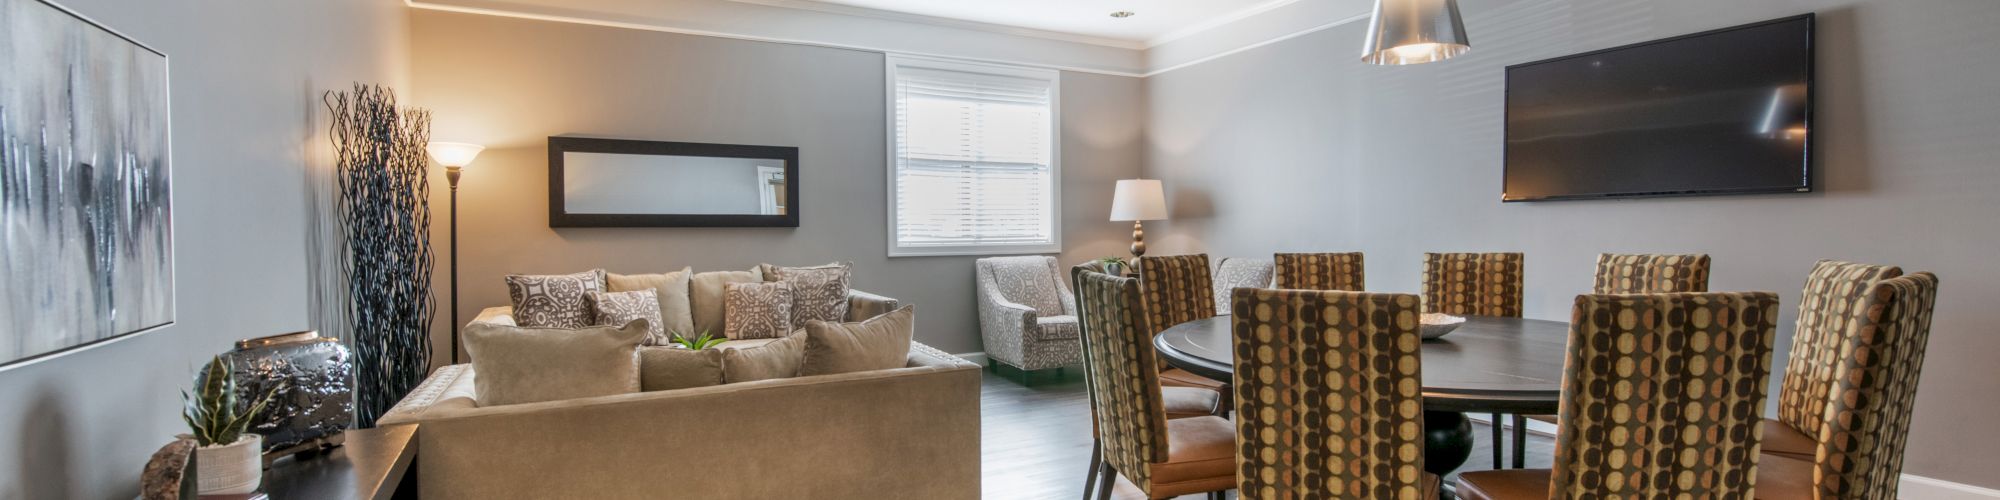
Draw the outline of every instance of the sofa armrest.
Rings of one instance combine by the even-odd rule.
[[[896,299],[874,294],[856,289],[850,289],[848,296],[849,302],[849,309],[847,321],[852,322],[862,321],[894,311],[900,307],[900,302]]]
[[[476,408],[475,375],[470,364],[460,364],[441,367],[411,391],[400,401],[378,419],[378,425],[387,425],[418,422],[443,415],[448,415]]]

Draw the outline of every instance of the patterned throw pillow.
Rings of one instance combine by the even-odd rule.
[[[728,283],[725,288],[725,336],[732,340],[739,340],[782,337],[790,334],[793,329],[791,320],[793,300],[790,284],[782,282],[760,283]]]
[[[777,267],[766,264],[763,269],[766,281],[787,283],[791,285],[792,301],[792,324],[802,326],[811,321],[840,322],[846,320],[849,304],[848,297],[850,286],[850,264],[842,262],[812,267]]]
[[[582,328],[593,324],[594,316],[588,301],[589,293],[604,291],[604,270],[597,269],[569,275],[508,275],[506,279],[513,307],[513,314],[519,326],[534,328]]]
[[[620,292],[591,292],[589,296],[594,318],[593,324],[599,326],[621,326],[631,321],[642,319],[648,322],[648,338],[644,345],[667,345],[669,340],[661,318],[661,312],[655,290],[647,290]]]

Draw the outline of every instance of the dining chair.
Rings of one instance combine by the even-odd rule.
[[[1593,289],[1593,293],[1605,294],[1626,293],[1659,293],[1708,292],[1710,257],[1705,254],[1617,254],[1605,253],[1598,256]]]
[[[1100,434],[1100,458],[1096,490],[1099,499],[1109,498],[1113,479],[1121,474],[1149,498],[1159,499],[1197,493],[1219,493],[1234,487],[1234,432],[1228,420],[1215,416],[1167,419],[1163,407],[1152,332],[1143,326],[1141,294],[1138,280],[1083,270],[1075,280],[1084,323],[1087,377],[1096,428]]]
[[[1177,324],[1216,316],[1212,277],[1207,254],[1168,256],[1143,256],[1139,258],[1140,287],[1143,293],[1143,330],[1155,335]],[[1163,361],[1158,361],[1163,383],[1172,386],[1200,387],[1216,390],[1225,395],[1229,394],[1225,383],[1166,365]]]
[[[1431,313],[1509,317],[1522,317],[1524,257],[1522,253],[1425,253],[1422,277],[1423,312]],[[1490,419],[1494,468],[1503,467],[1504,439],[1503,413],[1492,413]],[[1514,434],[1516,439],[1515,466],[1520,468],[1525,460],[1525,427],[1517,417]]]
[[[1282,289],[1336,291],[1365,291],[1365,270],[1362,253],[1357,252],[1341,253],[1274,253],[1275,272],[1275,287]]]
[[[1407,294],[1248,288],[1233,290],[1233,308],[1245,312],[1232,317],[1232,334],[1238,467],[1236,476],[1239,499],[1266,500],[1357,498],[1417,500],[1438,498],[1439,477],[1424,471],[1425,434],[1423,419],[1418,296]]]
[[[1215,270],[1212,296],[1215,301],[1215,311],[1217,315],[1231,314],[1230,291],[1236,288],[1270,288],[1273,282],[1273,261],[1264,259],[1235,257],[1225,257],[1218,262]]]
[[[1759,481],[1798,487],[1818,498],[1896,499],[1909,422],[1926,346],[1938,282],[1930,272],[1902,276],[1900,268],[1825,260],[1818,262],[1807,281],[1781,390],[1778,419],[1763,422],[1765,460],[1780,466],[1762,472]]]
[[[1753,498],[1759,464],[1759,424],[1765,403],[1778,304],[1777,295],[1767,292],[1583,295],[1576,297],[1566,356],[1554,469],[1513,469],[1463,472],[1458,478],[1457,493],[1459,499]]]

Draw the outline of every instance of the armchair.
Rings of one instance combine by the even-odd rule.
[[[1033,371],[1079,364],[1082,358],[1078,326],[1071,291],[1062,281],[1055,258],[1046,256],[985,257],[976,261],[976,281],[982,339],[991,370],[996,370],[999,364],[1010,365],[1022,371],[1022,383],[1027,386]]]

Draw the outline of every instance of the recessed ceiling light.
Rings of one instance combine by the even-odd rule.
[[[1111,17],[1118,18],[1127,18],[1136,15],[1136,13],[1131,11],[1117,11],[1109,14]]]

